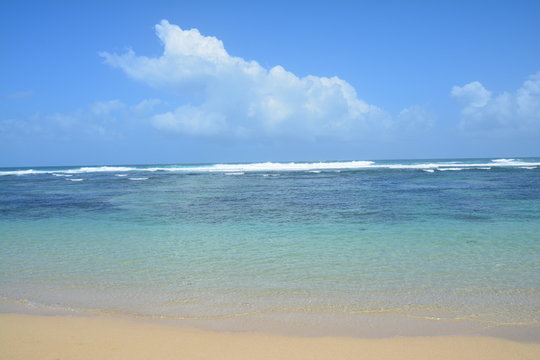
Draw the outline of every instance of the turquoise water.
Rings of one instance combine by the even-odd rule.
[[[215,319],[287,313],[315,317],[328,314],[345,315],[386,313],[436,319],[466,319],[497,324],[540,325],[540,158],[524,159],[409,160],[366,162],[280,163],[0,169],[0,295],[5,302],[15,301],[30,306],[117,313],[177,319]]]

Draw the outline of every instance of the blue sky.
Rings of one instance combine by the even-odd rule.
[[[23,1],[0,2],[0,74],[0,166],[267,161],[540,156],[540,1],[275,1],[271,2],[237,1]]]

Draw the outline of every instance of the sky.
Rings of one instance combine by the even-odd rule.
[[[0,5],[0,167],[82,165],[282,161],[355,160],[540,156],[540,1],[270,1],[66,1],[1,0]]]

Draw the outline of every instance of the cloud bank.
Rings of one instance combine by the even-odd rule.
[[[387,112],[358,98],[354,88],[347,82],[337,77],[297,76],[280,66],[267,69],[255,62],[232,56],[225,49],[222,41],[214,37],[201,35],[197,29],[185,30],[164,20],[154,28],[164,47],[163,55],[156,57],[137,56],[132,50],[122,54],[101,53],[107,64],[122,70],[131,78],[159,89],[181,95],[189,100],[174,108],[152,116],[151,121],[157,129],[198,136],[227,136],[235,138],[273,137],[278,136],[312,139],[328,138],[339,139],[356,139],[387,132],[397,123]],[[420,124],[425,123],[426,114],[420,108],[411,108],[402,114],[401,120],[406,119],[408,123],[416,121],[415,114],[421,114]]]
[[[461,121],[460,126],[462,130],[475,132],[518,131],[522,132],[533,131],[540,131],[540,71],[527,79],[515,93],[505,92],[495,96],[479,82],[472,82],[461,87],[455,85],[451,91],[451,95],[464,105],[461,111]]]

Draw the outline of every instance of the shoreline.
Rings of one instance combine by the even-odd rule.
[[[463,336],[486,337],[531,344],[540,344],[540,327],[536,324],[509,324],[467,319],[437,318],[429,318],[402,313],[369,313],[357,314],[335,313],[301,313],[266,312],[219,318],[178,318],[166,316],[157,316],[135,314],[119,311],[83,310],[55,308],[38,305],[34,306],[4,299],[0,304],[0,315],[13,315],[47,317],[90,318],[100,318],[124,321],[132,321],[212,332],[238,334],[255,333],[273,336],[300,337],[305,338],[340,337],[360,339],[385,339],[399,337],[413,338],[428,337]]]
[[[219,332],[135,319],[95,316],[33,315],[9,314],[1,313],[0,318],[0,359],[41,359],[46,358],[93,359],[141,359],[152,358],[161,359],[186,358],[209,359],[342,359],[373,358],[400,359],[498,359],[540,359],[540,344],[529,344],[483,336],[447,336],[368,338],[354,338],[342,336],[307,337],[278,335],[253,332]]]

